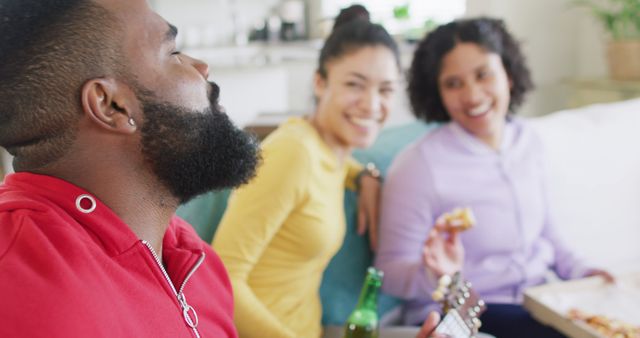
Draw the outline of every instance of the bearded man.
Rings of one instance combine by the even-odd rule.
[[[175,50],[176,29],[151,10],[145,0],[4,0],[0,1],[0,145],[13,154],[15,174],[9,175],[0,187],[0,337],[237,337],[233,323],[232,294],[226,273],[218,257],[175,212],[179,204],[209,190],[237,186],[252,178],[259,156],[255,141],[234,127],[218,104],[219,87],[208,79],[208,65]]]

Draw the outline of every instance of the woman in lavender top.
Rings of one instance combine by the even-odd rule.
[[[375,265],[385,271],[384,291],[406,299],[405,320],[408,324],[418,324],[426,318],[431,304],[430,296],[440,276],[460,270],[488,304],[488,310],[482,317],[482,331],[501,337],[553,337],[561,335],[552,329],[536,322],[520,305],[524,288],[544,283],[550,268],[563,280],[593,275],[611,276],[605,271],[591,268],[570,251],[556,233],[545,186],[541,144],[526,122],[512,116],[532,86],[530,74],[518,44],[499,19],[479,18],[455,21],[439,27],[419,43],[409,73],[409,97],[415,116],[427,122],[443,122],[442,126],[411,145],[397,157],[389,171],[383,190],[379,246]],[[461,206],[471,207],[477,219],[476,227],[461,234],[448,234],[435,224],[439,215]]]

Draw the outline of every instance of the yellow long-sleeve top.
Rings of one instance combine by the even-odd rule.
[[[256,178],[233,193],[213,241],[213,246],[222,259],[229,273],[234,290],[235,306],[235,320],[240,336],[244,338],[263,337],[307,337],[316,338],[321,336],[321,307],[319,290],[322,274],[329,261],[341,246],[345,231],[345,220],[343,202],[345,184],[351,188],[362,167],[354,159],[341,163],[308,121],[294,117],[283,124],[262,143],[263,162],[259,168]]]

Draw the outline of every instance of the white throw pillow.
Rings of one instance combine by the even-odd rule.
[[[615,103],[594,105],[583,108],[557,112],[546,116],[533,119],[532,123],[542,139],[549,173],[550,192],[556,220],[561,234],[570,245],[586,258],[610,268],[628,267],[627,263],[640,260],[640,153],[640,99]]]

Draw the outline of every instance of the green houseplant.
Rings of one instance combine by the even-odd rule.
[[[590,9],[595,17],[600,20],[604,27],[611,36],[613,40],[636,40],[640,39],[640,0],[602,0],[598,1],[592,0],[578,0],[574,2],[578,5],[586,7]]]
[[[600,21],[611,39],[608,43],[607,57],[609,65],[610,74],[613,79],[620,80],[640,80],[640,0],[577,0],[573,2],[577,5],[589,8],[594,16]]]

